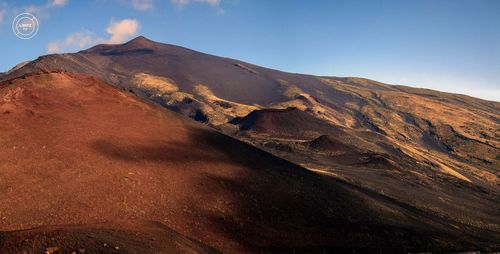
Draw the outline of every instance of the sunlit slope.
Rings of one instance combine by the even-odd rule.
[[[79,74],[63,73],[49,73],[26,76],[0,84],[0,141],[2,145],[0,156],[0,231],[13,230],[44,226],[40,231],[51,232],[49,225],[73,224],[76,228],[68,229],[69,238],[57,238],[63,247],[78,232],[102,227],[104,231],[117,224],[127,235],[131,227],[121,223],[154,221],[203,244],[199,246],[184,242],[190,248],[213,248],[225,252],[235,252],[263,250],[301,250],[357,248],[374,249],[425,249],[428,245],[435,249],[494,246],[496,233],[438,217],[370,191],[326,175],[314,173],[212,130],[175,113],[142,101],[130,93],[118,90],[95,78]],[[148,226],[137,231],[163,233]],[[89,224],[108,222],[104,227]],[[123,239],[118,233],[111,239]],[[137,245],[122,243],[132,248]]]

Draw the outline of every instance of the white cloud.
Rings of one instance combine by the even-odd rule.
[[[50,0],[45,3],[47,4],[39,5],[29,5],[22,8],[21,7],[21,11],[16,11],[16,13],[26,12],[35,15],[38,19],[42,19],[48,17],[50,12],[52,9],[61,7],[69,3],[69,0]]]
[[[211,5],[216,6],[214,5],[218,5],[220,4],[221,0],[203,0],[205,1],[201,0],[202,1],[198,0],[200,2],[206,2]]]
[[[46,0],[45,4],[41,4],[37,5],[33,4],[25,6],[10,6],[5,2],[0,2],[0,24],[6,21],[7,15],[11,14],[14,16],[23,13],[30,13],[34,15],[38,20],[43,19],[48,17],[51,11],[56,8],[59,8],[69,3],[69,0]]]
[[[0,24],[2,24],[5,19],[7,15],[7,5],[6,3],[2,3],[0,6]]]
[[[188,4],[189,2],[189,0],[171,0],[171,2],[175,5],[180,6],[184,6]]]
[[[154,5],[154,0],[130,0],[130,3],[133,8],[140,11],[145,11],[153,9]]]
[[[173,4],[178,6],[181,7],[185,6],[191,3],[201,3],[208,4],[212,6],[218,6],[221,2],[221,0],[171,0],[171,1]]]
[[[89,32],[84,32],[82,33],[75,33],[71,35],[66,38],[65,43],[67,45],[74,45],[78,46],[78,48],[82,49],[87,47],[91,45],[93,42],[93,35]]]
[[[95,43],[97,40],[92,33],[88,31],[80,32],[70,34],[62,41],[58,41],[49,43],[47,47],[47,53],[51,54],[56,53],[64,52],[70,50],[78,49],[79,50],[87,48]]]
[[[221,8],[220,5],[222,1],[223,0],[170,0],[172,4],[176,5],[177,7],[182,8],[189,4],[194,3],[207,4],[215,8],[218,15],[221,15],[225,13],[224,9]]]
[[[64,40],[51,42],[47,46],[47,53],[52,54],[85,49],[95,44],[101,43],[114,44],[122,43],[128,40],[139,32],[140,24],[136,19],[122,19],[124,20],[111,21],[105,31],[110,35],[107,39],[97,37],[92,33],[88,31],[79,32],[68,34]]]
[[[48,54],[52,54],[61,52],[61,44],[57,42],[52,42],[48,44],[47,48],[47,52]]]
[[[112,21],[107,28],[106,31],[111,37],[107,40],[105,40],[105,43],[113,44],[122,43],[131,37],[137,34],[139,30],[140,26],[138,21],[134,19],[125,19],[118,21]]]
[[[52,0],[50,4],[52,6],[62,6],[66,5],[69,1],[70,0]]]

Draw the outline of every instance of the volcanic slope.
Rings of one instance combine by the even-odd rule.
[[[336,129],[336,127],[329,124],[314,117],[307,113],[296,108],[289,108],[285,109],[265,109],[252,111],[250,114],[242,118],[233,119],[231,123],[239,126],[240,131],[245,132],[250,132],[269,135],[273,137],[308,138],[306,137],[313,138],[325,133],[333,133]]]
[[[294,107],[332,125],[343,127],[355,131],[354,137],[361,137],[367,143],[373,143],[372,136],[384,137],[384,146],[396,147],[420,163],[435,165],[435,170],[489,188],[494,188],[498,183],[498,173],[500,146],[500,103],[467,96],[401,86],[394,86],[360,78],[323,77],[282,72],[227,58],[219,57],[172,45],[155,42],[141,36],[121,45],[99,45],[77,53],[43,56],[33,61],[20,64],[0,78],[4,80],[32,73],[61,70],[82,73],[97,77],[115,86],[132,91],[141,97],[157,103],[232,134],[236,131],[228,122],[236,118],[244,117],[253,111],[267,108],[282,109]]]
[[[215,131],[175,113],[145,102],[130,93],[119,90],[93,77],[69,73],[41,73],[21,77],[0,83],[0,231],[0,246],[13,253],[24,251],[34,253],[55,248],[64,253],[82,249],[113,253],[118,250],[124,253],[159,251],[167,253],[191,250],[197,252],[317,251],[326,250],[364,251],[491,249],[498,248],[498,233],[448,220],[327,175],[314,173]]]

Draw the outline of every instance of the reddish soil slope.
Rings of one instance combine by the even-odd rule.
[[[217,250],[225,252],[353,250],[407,250],[483,248],[498,248],[498,234],[437,217],[368,190],[325,175],[316,174],[191,121],[177,114],[139,100],[132,94],[120,91],[92,77],[67,73],[52,73],[26,76],[0,83],[0,231],[9,231],[44,226],[30,231],[7,232],[0,234],[0,247],[15,251],[26,247],[20,239],[37,239],[32,245],[34,250],[55,247],[68,252],[78,247],[100,252],[107,248],[118,246],[121,252],[162,249],[166,253],[186,249],[201,252]],[[162,242],[138,249],[150,236]],[[87,235],[95,235],[94,240],[81,240]]]
[[[48,55],[27,63],[21,63],[3,76],[2,80],[9,79],[32,73],[63,70],[91,75],[123,89],[132,91],[143,98],[155,102],[213,126],[224,125],[235,117],[242,118],[255,109],[296,107],[316,118],[329,124],[357,131],[367,131],[385,136],[387,145],[398,147],[407,155],[422,163],[437,165],[444,172],[457,172],[449,174],[463,180],[474,182],[497,192],[500,143],[498,126],[500,121],[500,103],[454,94],[444,93],[431,90],[389,85],[374,81],[360,78],[323,77],[283,72],[258,66],[232,59],[210,55],[177,46],[155,42],[142,37],[138,37],[128,42],[118,45],[99,45],[75,54]],[[366,142],[373,142],[368,138]]]
[[[181,235],[159,223],[139,223],[123,222],[121,223],[107,223],[83,225],[46,226],[28,230],[23,230],[0,233],[0,247],[1,253],[74,253],[80,254],[89,253],[128,253],[132,254],[137,253],[221,253],[216,250],[197,241]]]

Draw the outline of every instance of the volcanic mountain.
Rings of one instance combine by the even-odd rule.
[[[498,166],[500,103],[482,100],[466,96],[400,86],[393,86],[365,79],[326,77],[287,73],[257,66],[232,59],[213,56],[176,46],[154,42],[143,37],[139,37],[122,45],[101,45],[73,54],[51,55],[43,56],[34,61],[20,64],[7,73],[2,79],[10,79],[30,73],[53,71],[69,71],[97,77],[115,86],[131,91],[144,98],[214,126],[226,126],[235,117],[243,117],[255,110],[270,108],[284,109],[290,107],[295,107],[332,125],[343,127],[356,131],[371,132],[385,137],[392,146],[409,147],[404,152],[413,157],[446,157],[439,161],[469,178],[494,184],[498,181],[494,168]],[[464,162],[474,169],[461,169]]]
[[[289,108],[285,109],[268,109],[256,110],[244,117],[239,119],[237,118],[232,120],[231,123],[239,126],[240,131],[251,132],[264,133],[276,137],[310,137],[312,138],[323,133],[328,133],[336,131],[335,127],[307,113],[296,108]]]
[[[276,71],[236,60],[214,56],[140,37],[122,45],[101,45],[73,54],[49,55],[17,66],[0,77],[0,140],[3,147],[0,156],[0,231],[0,246],[16,252],[33,248],[36,253],[55,246],[69,252],[81,248],[98,252],[113,251],[115,246],[131,253],[164,250],[206,252],[279,252],[337,250],[351,251],[355,248],[368,251],[498,249],[500,223],[498,215],[500,194],[498,187],[500,103],[470,97],[402,86],[393,86],[358,78],[321,77]],[[131,235],[141,236],[129,241]]]

